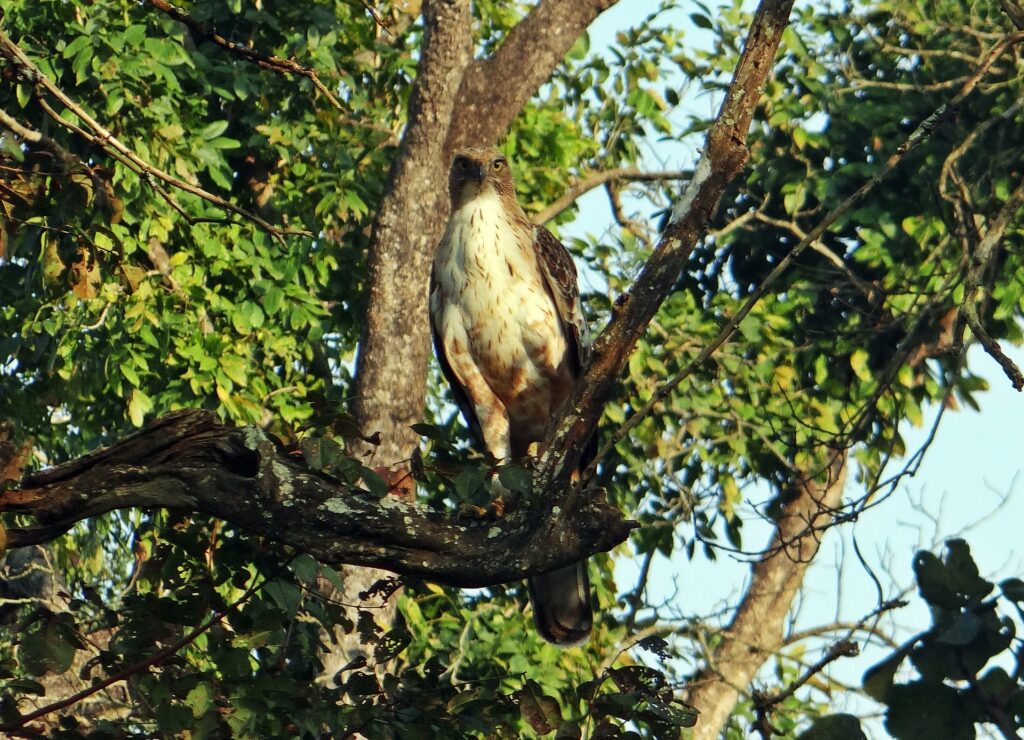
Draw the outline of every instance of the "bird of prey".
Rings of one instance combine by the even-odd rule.
[[[495,149],[469,148],[454,155],[449,174],[450,218],[433,260],[429,300],[432,333],[438,360],[462,413],[476,438],[497,460],[524,458],[532,445],[541,441],[554,412],[571,392],[590,349],[589,333],[582,312],[574,263],[564,246],[544,227],[532,224],[518,203],[507,158]],[[529,579],[529,589],[537,631],[548,641],[566,646],[588,638],[592,622],[587,566],[585,560]]]

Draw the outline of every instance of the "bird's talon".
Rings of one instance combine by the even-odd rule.
[[[470,519],[483,519],[488,517],[488,508],[470,504],[463,503],[458,506],[457,520]]]

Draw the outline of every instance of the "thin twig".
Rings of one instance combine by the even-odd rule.
[[[999,248],[1006,230],[1024,204],[1024,180],[1022,180],[1013,191],[991,223],[984,237],[979,242],[972,258],[965,282],[965,293],[960,315],[979,341],[987,353],[995,359],[1012,383],[1015,390],[1024,391],[1024,373],[1002,350],[998,342],[989,335],[982,323],[979,313],[979,295],[985,274],[991,271],[1000,252]],[[962,328],[958,327],[954,335],[962,344]]]
[[[772,734],[779,735],[785,734],[771,726],[768,716],[775,706],[789,698],[801,687],[831,663],[841,657],[856,657],[859,653],[858,645],[850,640],[840,640],[829,647],[824,656],[807,668],[801,676],[780,692],[766,693],[759,690],[754,690],[751,695],[757,717],[754,725],[765,740],[770,740]]]
[[[539,224],[544,224],[567,209],[580,197],[590,191],[608,183],[616,181],[655,182],[686,179],[691,173],[680,171],[648,172],[635,168],[616,168],[584,174],[573,182],[561,197],[533,216],[533,220]]]

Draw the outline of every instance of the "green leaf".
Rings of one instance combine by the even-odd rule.
[[[19,678],[14,678],[4,681],[4,689],[13,693],[20,694],[32,694],[42,696],[46,695],[46,690],[43,685],[31,679]]]
[[[302,591],[292,582],[277,579],[265,585],[262,590],[289,618],[294,617],[301,603]]]
[[[299,581],[308,586],[315,584],[320,569],[319,564],[312,556],[302,553],[297,556],[291,563],[291,568]]]
[[[980,577],[980,573],[970,553],[970,549],[966,542],[960,539],[951,539],[946,542],[945,564],[957,592],[963,594],[973,600],[981,600],[993,590],[993,584]]]
[[[363,484],[373,498],[380,499],[388,495],[390,488],[387,482],[376,472],[366,467],[361,467],[361,477]]]
[[[666,729],[677,728],[689,728],[695,726],[699,713],[694,707],[677,702],[667,703],[654,699],[647,699],[637,707],[637,715],[639,719],[643,720],[656,727],[660,726]]]
[[[689,16],[692,23],[699,28],[709,30],[713,30],[714,25],[710,19],[706,15],[698,13],[693,13]]]
[[[434,425],[425,423],[417,423],[411,425],[410,428],[418,435],[434,440],[441,439],[443,435],[440,429]]]
[[[866,349],[857,349],[852,354],[850,358],[850,365],[857,377],[864,381],[871,381],[873,377],[869,367],[869,355]]]
[[[26,108],[32,97],[32,88],[28,83],[20,82],[16,85],[15,90],[16,100],[21,108]]]
[[[976,734],[969,710],[958,691],[941,683],[927,683],[918,681],[909,684],[893,686],[887,701],[889,708],[886,715],[885,726],[889,733],[898,740],[934,740],[939,737],[945,740],[974,740]]]
[[[912,645],[905,645],[885,659],[871,667],[865,672],[861,682],[866,694],[876,701],[884,702],[889,690],[892,686],[896,672],[909,653]]]
[[[1000,582],[1000,588],[1005,596],[1015,602],[1020,603],[1024,603],[1024,581],[1015,577],[1006,579]]]
[[[850,714],[840,713],[816,718],[810,728],[798,735],[797,740],[868,740],[858,718]]]
[[[235,355],[223,355],[220,359],[220,366],[226,376],[234,383],[245,388],[248,378],[246,363],[242,358]]]
[[[539,734],[543,735],[551,732],[561,725],[563,720],[560,707],[555,700],[545,695],[539,684],[528,678],[523,688],[516,692],[514,696],[524,720]]]
[[[149,396],[137,388],[134,388],[131,393],[128,406],[128,412],[130,421],[135,427],[139,428],[143,426],[146,414],[153,410],[153,403]]]
[[[200,131],[200,137],[205,140],[209,141],[218,138],[228,127],[229,123],[225,120],[211,122]]]
[[[453,484],[455,488],[456,495],[460,501],[470,501],[474,494],[478,492],[486,479],[488,474],[487,470],[483,468],[475,466],[467,465],[461,469],[454,479]]]
[[[955,609],[959,608],[961,601],[956,592],[952,579],[945,566],[938,557],[928,551],[919,551],[915,556],[913,566],[920,594],[929,604],[947,609]]]
[[[155,707],[155,713],[160,731],[163,735],[180,733],[192,727],[195,719],[190,708],[174,704],[166,703]]]
[[[90,38],[87,36],[78,36],[66,46],[62,54],[65,59],[69,59],[76,55],[81,50],[90,44]]]
[[[194,717],[199,718],[203,716],[213,705],[214,695],[213,690],[209,684],[204,682],[198,684],[188,692],[184,703],[191,709]]]
[[[275,286],[271,286],[263,296],[263,308],[267,315],[271,315],[276,314],[282,305],[284,298],[284,292],[279,288]]]
[[[396,657],[410,644],[412,637],[408,630],[401,628],[396,628],[386,633],[379,638],[374,650],[374,659],[379,663],[383,663],[391,660]]]
[[[498,472],[498,478],[501,484],[510,490],[519,492],[528,495],[532,488],[532,474],[530,470],[513,464],[501,466]]]
[[[125,362],[126,363],[121,363],[119,367],[122,374],[128,382],[137,387],[140,385],[140,379],[133,366]]]

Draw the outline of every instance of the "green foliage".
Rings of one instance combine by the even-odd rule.
[[[1013,620],[997,611],[1011,609],[1020,617],[1022,592],[1020,579],[1010,578],[1000,584],[1000,595],[989,598],[995,585],[981,578],[966,541],[949,540],[942,559],[927,551],[918,552],[913,562],[919,593],[931,609],[932,625],[864,674],[864,691],[887,706],[885,728],[899,740],[934,737],[976,738],[976,724],[995,724],[1005,736],[1016,735],[1024,723],[1024,686],[1018,668],[1024,661]],[[897,680],[898,671],[908,658],[917,676],[912,680]],[[1014,665],[1012,676],[1005,665]]]
[[[357,431],[342,413],[364,312],[368,236],[401,130],[422,39],[414,2],[373,2],[389,26],[383,30],[361,2],[200,0],[180,4],[196,21],[244,45],[310,67],[346,108],[334,110],[305,77],[279,75],[236,57],[145,4],[106,0],[0,0],[4,29],[57,85],[148,163],[297,233],[275,238],[246,221],[138,173],[51,118],[31,86],[6,66],[0,79],[0,108],[55,140],[77,164],[0,133],[0,411],[49,463],[71,458],[175,408],[206,407],[235,422],[261,424],[300,447],[311,466],[382,498],[388,483],[345,452]],[[91,519],[59,541],[52,554],[69,596],[62,605],[25,610],[0,643],[0,722],[17,718],[57,674],[110,675],[169,648],[169,655],[132,673],[123,716],[95,724],[94,733],[254,737],[344,736],[357,731],[369,737],[676,737],[696,719],[677,694],[694,667],[677,659],[697,653],[686,629],[632,644],[650,606],[639,593],[623,598],[608,555],[592,558],[591,575],[600,616],[589,644],[561,651],[541,641],[529,625],[524,588],[511,584],[469,593],[413,581],[404,585],[397,624],[379,625],[373,613],[314,595],[318,582],[342,586],[335,571],[230,527],[156,511]],[[602,463],[598,482],[643,524],[631,543],[640,556],[744,546],[740,513],[751,486],[767,480],[778,495],[764,510],[773,516],[790,493],[793,476],[819,470],[828,448],[852,449],[868,500],[890,457],[904,451],[898,423],[922,423],[926,403],[971,404],[984,384],[956,355],[935,350],[963,297],[966,256],[950,193],[962,185],[983,229],[1005,204],[1019,177],[1022,83],[1016,66],[1001,63],[947,125],[914,153],[890,181],[846,214],[756,306],[727,345],[656,405]],[[861,8],[798,10],[755,121],[751,162],[640,344],[602,423],[606,440],[704,347],[801,236],[860,186],[918,123],[949,98],[994,35],[1010,28],[996,2],[877,2]],[[737,62],[749,19],[741,5],[687,10],[691,24],[711,34],[706,52],[685,46],[669,1],[600,48],[585,36],[522,112],[502,145],[515,165],[520,199],[530,213],[554,202],[577,176],[637,164],[652,139],[695,141],[710,119],[681,109],[688,92],[715,97]],[[865,688],[890,706],[889,730],[908,737],[927,720],[967,733],[996,705],[1020,718],[1017,680],[988,661],[1008,650],[1006,619],[996,617],[996,602],[1021,604],[1024,584],[1011,578],[995,600],[961,545],[941,560],[923,553],[914,564],[923,597],[936,609],[935,626],[874,671]],[[529,497],[529,471],[474,455],[435,375],[414,470],[425,503],[438,510],[487,503],[494,471],[506,488]],[[640,229],[623,224],[611,232],[568,242],[582,264],[592,326],[599,326],[652,248]],[[989,275],[982,317],[993,337],[1019,342],[1024,278],[1021,224],[1013,222]],[[474,2],[476,50],[493,51],[531,3]],[[357,636],[365,652],[327,682],[315,681],[335,630]],[[828,708],[801,695],[783,701],[772,721],[793,735]],[[661,208],[679,193],[676,184],[643,186],[639,209]],[[853,730],[842,715],[817,719],[803,737],[820,738]],[[769,679],[781,686],[795,681],[797,655],[783,655]],[[738,708],[727,735],[740,738],[754,718],[750,704]],[[895,676],[908,657],[921,678],[901,684]],[[103,644],[92,664],[80,665],[91,639]],[[66,718],[65,737],[85,735],[84,726]],[[579,213],[574,205],[553,220],[563,227]],[[935,708],[923,721],[909,706]]]

